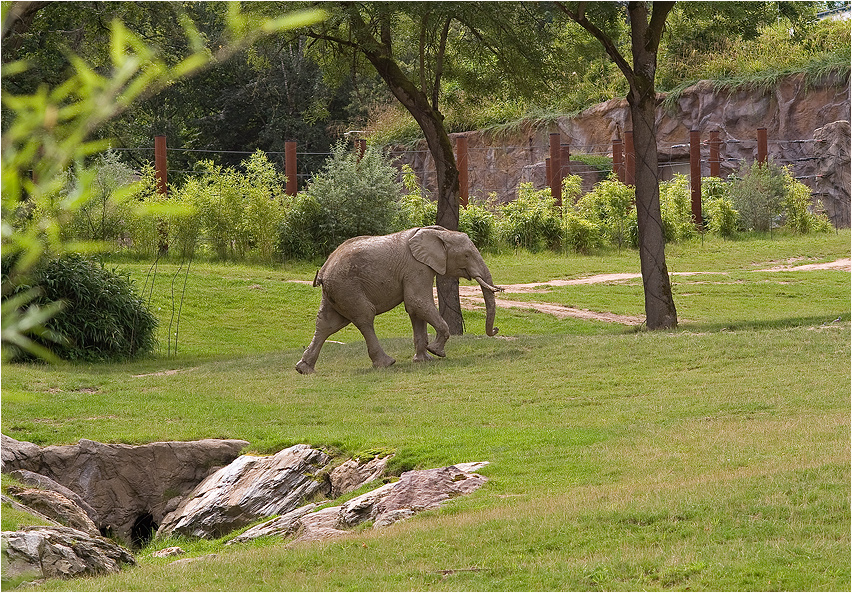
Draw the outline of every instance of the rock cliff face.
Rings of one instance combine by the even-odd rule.
[[[694,129],[702,131],[702,141],[706,143],[712,130],[720,133],[721,176],[726,176],[737,169],[741,160],[753,161],[757,154],[757,128],[767,128],[769,156],[779,164],[791,166],[795,176],[814,189],[820,179],[816,163],[830,151],[844,150],[849,154],[849,135],[838,139],[839,143],[815,141],[813,132],[835,121],[850,121],[850,92],[848,80],[830,76],[815,84],[807,84],[803,75],[793,75],[782,80],[773,91],[752,90],[715,91],[711,82],[703,81],[684,90],[671,111],[663,106],[664,94],[658,95],[657,122],[661,179],[668,179],[676,172],[689,174],[689,132]],[[468,137],[470,196],[486,197],[493,191],[502,202],[512,199],[520,182],[529,181],[539,188],[545,186],[545,160],[549,155],[549,133],[560,132],[562,143],[569,143],[571,152],[612,156],[612,141],[633,128],[626,99],[613,99],[593,106],[574,116],[558,118],[550,127],[531,128],[509,135],[496,136],[487,132],[473,131],[450,135]],[[836,226],[849,226],[849,207],[835,184],[817,190]],[[434,188],[434,165],[423,144],[423,151],[404,153],[400,160],[411,165],[427,188]],[[572,161],[572,172],[581,174],[586,190],[598,179],[595,170]],[[706,145],[702,149],[702,175],[709,176],[709,151]]]

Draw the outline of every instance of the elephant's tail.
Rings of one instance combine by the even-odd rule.
[[[320,275],[321,270],[318,270],[315,276],[315,278],[313,282],[313,287],[321,286],[322,284],[322,279]]]

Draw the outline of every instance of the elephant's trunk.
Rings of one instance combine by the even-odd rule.
[[[484,277],[477,276],[474,279],[479,283],[481,287],[486,308],[486,334],[489,336],[495,336],[498,332],[500,328],[494,327],[494,322],[496,314],[496,302],[495,293],[504,289],[494,286],[489,273]]]

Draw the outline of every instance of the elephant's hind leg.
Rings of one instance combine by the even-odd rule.
[[[385,368],[395,364],[396,360],[384,352],[375,333],[373,319],[368,321],[354,322],[364,337],[367,345],[369,355],[375,368]]]
[[[303,374],[310,374],[314,372],[314,368],[322,347],[327,338],[350,323],[350,320],[344,317],[330,306],[325,297],[323,296],[317,317],[315,334],[309,346],[296,366],[296,370]]]

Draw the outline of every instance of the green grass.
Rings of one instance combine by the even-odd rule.
[[[849,256],[849,232],[834,235],[683,244],[669,248],[669,270],[725,273],[701,276],[675,276],[675,297],[683,322],[677,332],[640,332],[618,325],[576,320],[560,321],[534,312],[498,310],[499,338],[485,338],[481,313],[465,313],[469,335],[450,339],[447,359],[415,366],[407,317],[400,310],[384,316],[377,333],[398,364],[382,371],[372,370],[358,332],[339,332],[324,349],[314,376],[299,376],[293,368],[310,336],[319,296],[316,289],[282,280],[312,280],[313,268],[268,269],[245,266],[194,265],[188,279],[177,354],[124,364],[83,366],[3,365],[2,427],[4,434],[43,445],[76,442],[79,438],[128,443],[212,437],[244,438],[261,454],[301,441],[343,452],[395,451],[395,470],[488,459],[486,488],[382,531],[360,530],[338,541],[288,547],[275,539],[244,546],[181,541],[192,557],[213,552],[218,557],[177,568],[150,556],[151,549],[175,544],[161,541],[139,555],[139,566],[111,576],[40,584],[38,590],[522,590],[848,590],[850,586],[850,275],[839,271],[766,273],[752,270],[799,257],[821,262]],[[487,255],[496,283],[508,284],[639,269],[635,251],[587,257],[504,253]],[[570,286],[528,297],[608,311],[641,313],[641,288],[628,284]],[[154,285],[161,312],[168,281]],[[129,263],[135,277],[145,279],[146,267]]]

